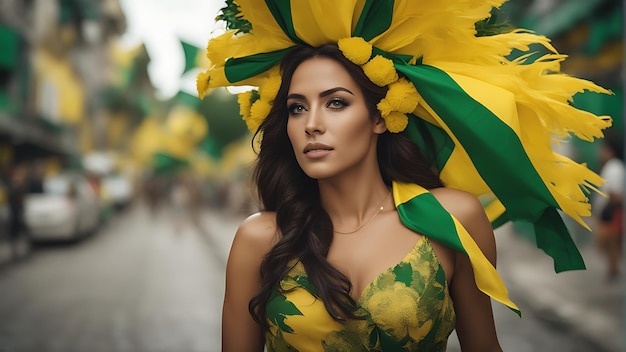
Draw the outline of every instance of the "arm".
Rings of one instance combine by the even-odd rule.
[[[275,242],[275,221],[272,213],[261,213],[250,216],[242,223],[236,232],[228,259],[226,271],[226,284],[222,318],[222,351],[226,352],[253,351],[263,351],[264,345],[264,340],[260,326],[254,321],[248,309],[250,300],[258,293],[261,285],[260,266],[263,259]]]
[[[468,257],[461,253],[456,252],[454,271],[451,281],[450,290],[457,318],[456,329],[460,344],[463,351],[500,352],[502,351],[497,338],[490,297],[479,290],[475,283],[473,271]],[[479,201],[471,194],[457,190],[447,189],[436,196],[444,207],[459,220],[473,238],[487,258],[496,267],[496,245],[492,227]]]

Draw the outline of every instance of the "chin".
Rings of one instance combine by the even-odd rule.
[[[331,174],[324,172],[306,172],[305,170],[305,174],[309,177],[316,180],[328,178],[333,176],[335,174]]]
[[[329,170],[328,168],[310,167],[304,167],[306,168],[302,168],[302,169],[307,176],[313,179],[319,180],[320,179],[330,178],[334,176],[338,173],[336,170]]]

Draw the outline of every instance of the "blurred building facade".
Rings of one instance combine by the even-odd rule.
[[[101,147],[104,143],[103,136],[106,129],[106,111],[101,98],[114,73],[110,52],[113,40],[125,32],[126,20],[117,0],[0,0],[0,165],[6,167],[13,164],[41,160],[50,160],[59,167],[66,167],[79,162],[81,155],[87,150]]]

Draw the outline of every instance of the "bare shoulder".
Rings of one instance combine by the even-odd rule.
[[[267,252],[278,240],[278,233],[276,223],[276,217],[274,212],[258,212],[247,217],[239,226],[235,235],[235,241],[250,246],[259,250],[267,249],[263,252]]]
[[[441,204],[447,210],[461,222],[466,218],[471,218],[479,215],[484,214],[484,210],[478,198],[471,193],[457,189],[441,187],[430,191]]]
[[[252,215],[248,217],[241,223],[236,232],[230,250],[227,263],[227,282],[229,277],[238,278],[244,277],[249,274],[247,281],[254,282],[260,280],[259,274],[258,270],[264,258],[278,240],[275,221],[275,214],[270,212],[260,212]]]
[[[482,205],[476,196],[468,192],[456,189],[443,187],[431,190],[431,192],[444,208],[458,220],[466,229],[479,245],[482,243],[490,243],[493,239],[493,230],[490,222],[487,217]]]

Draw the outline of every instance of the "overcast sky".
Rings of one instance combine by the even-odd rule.
[[[122,44],[130,46],[144,42],[151,58],[149,73],[152,81],[158,91],[159,98],[169,98],[181,90],[191,93],[195,93],[195,72],[190,72],[181,78],[181,74],[184,67],[184,55],[180,43],[181,39],[198,46],[204,48],[212,32],[219,29],[214,20],[220,8],[224,6],[225,1],[217,0],[120,0],[128,25],[126,34],[122,38]]]

